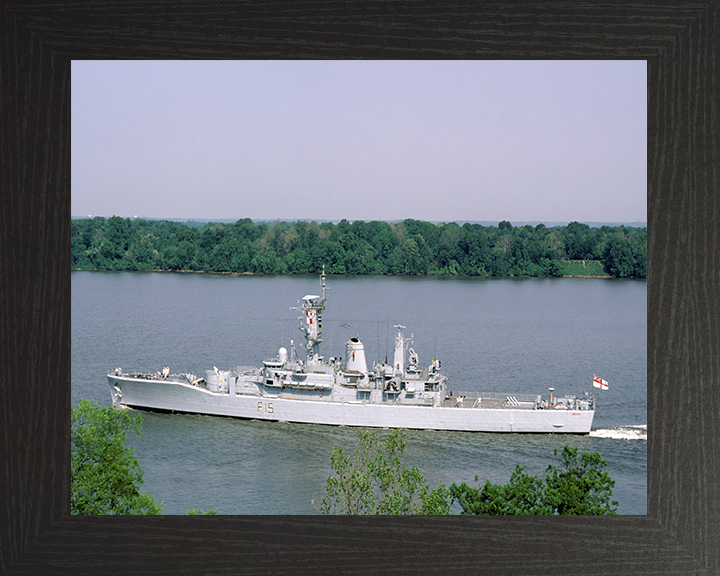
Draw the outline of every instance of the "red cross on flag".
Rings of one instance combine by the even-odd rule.
[[[603,379],[593,375],[593,386],[602,389],[607,390],[608,388],[608,382]]]

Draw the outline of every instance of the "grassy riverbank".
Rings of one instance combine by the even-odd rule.
[[[608,278],[612,277],[605,271],[601,261],[597,260],[570,260],[562,263],[562,273],[563,277],[580,277],[603,278]]]

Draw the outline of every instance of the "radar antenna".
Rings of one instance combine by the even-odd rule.
[[[304,333],[307,343],[308,359],[319,360],[319,345],[323,341],[322,334],[322,319],[321,315],[325,308],[326,296],[325,276],[324,265],[321,276],[321,296],[313,295],[307,295],[302,298],[303,302],[301,306],[290,308],[303,312],[304,315],[300,317],[300,323],[299,327],[300,331]]]

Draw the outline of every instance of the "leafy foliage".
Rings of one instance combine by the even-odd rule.
[[[551,465],[547,468],[545,481],[524,473],[522,466],[518,465],[512,475],[508,484],[496,486],[487,480],[483,488],[475,488],[463,483],[459,486],[453,483],[450,488],[453,497],[462,507],[462,514],[495,515],[616,515],[618,501],[611,501],[614,482],[604,469],[606,462],[596,453],[588,453],[578,456],[578,448],[564,447],[560,466]]]
[[[551,510],[543,500],[543,482],[536,477],[523,473],[523,467],[518,464],[507,485],[496,485],[487,480],[482,489],[471,487],[464,483],[459,486],[455,484],[450,486],[450,490],[455,500],[461,505],[463,514],[508,515],[551,514]]]
[[[646,277],[647,273],[647,260],[646,233],[637,234],[633,232],[626,234],[622,231],[614,234],[604,248],[602,259],[603,264],[608,273],[615,277],[624,278],[637,276]]]
[[[400,456],[404,453],[407,436],[403,430],[396,430],[387,435],[382,445],[377,435],[366,430],[361,432],[358,446],[352,456],[346,456],[342,447],[334,447],[331,456],[332,475],[328,478],[325,496],[320,506],[320,512],[327,514],[385,514],[389,515],[412,514],[449,514],[451,500],[449,490],[442,484],[430,490],[424,477],[416,467],[409,469],[400,462]]]
[[[71,514],[82,515],[90,514],[99,515],[153,515],[162,513],[162,504],[158,504],[151,495],[139,492],[143,482],[143,472],[138,461],[133,455],[133,449],[125,448],[126,432],[130,430],[140,436],[141,416],[131,416],[127,411],[116,411],[110,406],[101,409],[96,402],[80,399],[77,408],[72,410],[71,423]]]
[[[552,465],[548,467],[547,471],[545,492],[546,500],[557,514],[566,515],[601,515],[616,514],[618,502],[612,500],[612,488],[615,483],[603,468],[607,465],[598,453],[583,453],[578,460],[578,449],[565,446],[562,453],[562,462],[559,468]]]
[[[346,455],[342,447],[334,447],[331,456],[332,475],[327,480],[326,493],[319,508],[325,514],[451,514],[454,502],[459,504],[463,514],[492,515],[616,515],[618,502],[611,500],[614,482],[605,470],[606,462],[596,453],[578,454],[578,448],[564,447],[559,465],[552,464],[547,467],[545,480],[525,473],[523,466],[517,465],[507,484],[494,484],[488,481],[479,489],[464,483],[446,488],[442,483],[431,490],[417,467],[408,468],[401,463],[400,458],[404,452],[407,438],[406,432],[399,429],[388,434],[382,443],[377,435],[366,430],[360,433],[359,443],[352,456]]]
[[[409,219],[397,223],[341,220],[338,224],[299,221],[294,222],[255,223],[247,217],[232,224],[210,223],[201,226],[168,221],[113,218],[76,219],[72,221],[71,246],[72,267],[83,269],[120,270],[186,270],[264,274],[319,273],[323,265],[330,274],[371,274],[501,276],[562,276],[566,260],[601,260],[608,274],[618,277],[647,277],[647,228],[610,227],[592,228],[574,221],[564,227],[548,228],[544,225],[513,227],[510,222],[502,221],[497,227],[466,223],[461,226],[454,222],[437,224]]]

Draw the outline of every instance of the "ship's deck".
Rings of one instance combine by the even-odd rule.
[[[445,399],[442,405],[444,407],[472,408],[507,409],[521,409],[534,410],[536,407],[537,396],[525,394],[495,393],[487,393],[467,392],[460,391],[450,397]],[[458,402],[458,398],[462,398],[462,402]]]

